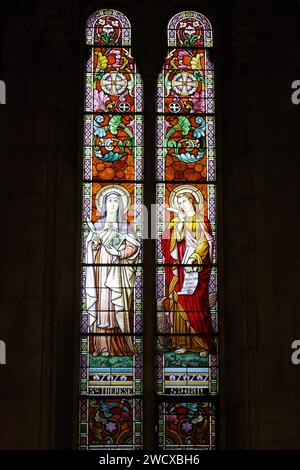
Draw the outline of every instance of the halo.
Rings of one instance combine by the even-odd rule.
[[[105,186],[102,188],[96,193],[95,200],[96,207],[99,213],[100,214],[101,214],[101,210],[102,204],[103,199],[107,194],[112,192],[117,193],[122,197],[124,208],[124,213],[127,212],[131,204],[131,197],[129,191],[123,187],[114,184],[110,184],[110,185]]]
[[[202,192],[199,189],[192,185],[182,185],[173,189],[170,195],[169,200],[169,206],[174,208],[179,209],[178,198],[181,193],[186,192],[192,193],[199,207],[200,212],[203,208],[204,200]]]

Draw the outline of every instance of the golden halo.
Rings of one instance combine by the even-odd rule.
[[[172,191],[169,198],[169,206],[179,210],[178,197],[181,193],[186,192],[193,194],[194,197],[198,205],[200,211],[201,211],[203,207],[204,201],[203,195],[199,189],[192,185],[181,185],[172,190]]]
[[[124,208],[124,213],[127,212],[131,204],[131,197],[129,191],[123,187],[114,184],[110,184],[100,189],[97,193],[95,197],[95,201],[96,207],[99,213],[100,214],[101,214],[101,210],[103,198],[109,193],[113,192],[118,194],[122,197]]]

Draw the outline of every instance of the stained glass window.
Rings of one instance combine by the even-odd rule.
[[[131,27],[127,18],[118,11],[106,9],[95,12],[88,20],[86,28],[86,46],[88,50],[85,78],[84,141],[83,154],[83,212],[82,257],[82,297],[79,418],[80,424],[79,449],[139,449],[142,444],[141,422],[142,418],[142,218],[143,147],[142,84],[130,49],[131,41]]]
[[[157,352],[156,356],[157,392],[159,403],[159,445],[161,449],[215,449],[215,409],[218,390],[217,292],[216,237],[216,194],[214,92],[212,51],[213,43],[211,24],[205,16],[193,11],[185,11],[175,15],[168,24],[168,54],[158,81],[157,114],[157,184],[156,188],[158,212],[157,262]]]

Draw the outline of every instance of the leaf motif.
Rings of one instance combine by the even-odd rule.
[[[179,116],[178,119],[178,125],[180,126],[182,133],[183,136],[187,135],[190,129],[190,123],[187,117],[183,116]]]
[[[123,59],[123,63],[120,67],[120,70],[125,68],[128,63],[128,59],[124,56]]]
[[[133,96],[134,79],[134,77],[131,73],[130,75],[130,79],[127,84],[129,94],[131,95],[129,96]]]
[[[193,34],[191,37],[191,44],[193,44],[198,40],[199,36],[197,34]]]
[[[94,136],[103,137],[106,135],[106,131],[105,127],[102,126],[103,119],[102,116],[97,116],[97,117],[94,121]],[[100,118],[102,118],[102,122],[101,120]]]
[[[103,33],[99,33],[98,35],[100,39],[105,43],[103,44],[109,45],[109,36],[107,34]]]
[[[129,148],[133,147],[133,142],[131,140],[127,139],[123,141],[122,144],[124,147],[128,147]]]
[[[126,155],[126,153],[120,153],[109,151],[108,153],[104,154],[102,154],[100,150],[98,151],[94,150],[95,156],[101,160],[105,162],[112,162],[120,160],[122,157]]]
[[[175,63],[176,57],[175,57],[171,59],[170,62],[172,66],[174,69],[178,69],[177,65]]]
[[[202,81],[204,84],[204,79],[202,75],[203,74],[202,70],[200,71],[195,70],[194,75],[197,81]]]
[[[165,76],[165,82],[166,96],[170,96],[169,95],[171,88],[171,83],[169,79],[170,72],[168,72]]]
[[[204,156],[205,152],[206,151],[201,152],[200,150],[196,156],[189,153],[190,152],[178,154],[171,154],[175,156],[179,159],[179,160],[185,163],[193,163],[198,161]]]
[[[170,139],[167,143],[167,147],[170,148],[174,147],[175,149],[177,146],[177,142],[174,140]]]
[[[201,117],[197,117],[195,121],[196,121],[197,125],[198,124],[200,125],[198,127],[194,129],[193,134],[194,137],[196,138],[200,138],[204,136],[205,135],[206,125],[205,120]]]
[[[105,71],[101,70],[99,72],[94,74],[94,82],[98,81],[96,80],[101,80],[102,77],[104,72]]]
[[[97,57],[98,55],[97,69],[103,70],[107,67],[108,61],[107,57],[100,52],[96,52]]]
[[[191,68],[194,70],[200,70],[202,69],[201,62],[201,58],[203,55],[203,53],[199,53],[194,57],[192,58],[190,64],[191,62]]]
[[[200,128],[196,128],[193,132],[193,137],[198,138],[196,139],[200,139],[204,134],[204,133]]]
[[[122,117],[121,115],[116,115],[112,117],[109,122],[109,128],[112,134],[116,135],[120,126]]]

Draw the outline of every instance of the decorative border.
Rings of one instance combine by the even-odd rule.
[[[159,449],[164,450],[214,450],[216,443],[215,436],[216,432],[215,425],[215,405],[208,401],[202,403],[208,403],[210,409],[209,418],[209,427],[210,441],[209,445],[189,445],[183,446],[169,445],[166,441],[165,422],[166,424],[166,415],[165,411],[166,403],[162,402],[159,406],[159,421],[158,419],[159,427]],[[176,403],[176,397],[172,397],[172,402]],[[198,403],[201,404],[200,400]],[[185,401],[188,402],[188,399]]]
[[[176,27],[179,22],[189,18],[193,18],[201,23],[203,27],[205,33],[204,42],[204,47],[213,47],[213,39],[212,26],[209,20],[203,15],[197,12],[193,11],[183,11],[173,16],[169,22],[167,27],[168,31],[168,47],[177,47],[176,40]]]
[[[88,18],[86,26],[86,44],[90,45],[94,45],[94,39],[93,35],[94,31],[94,26],[96,22],[100,18],[104,16],[110,16],[114,17],[120,21],[122,25],[122,46],[131,46],[131,26],[129,21],[127,17],[119,11],[111,9],[102,9],[104,10],[99,10],[94,13]]]
[[[88,314],[86,310],[86,298],[85,294],[86,278],[86,271],[83,265],[82,272],[82,299],[81,334],[86,335],[81,337],[80,374],[79,448],[100,450],[105,449],[134,449],[142,449],[142,398],[131,398],[133,427],[132,443],[128,446],[88,446],[89,425],[88,404],[90,399],[104,397],[108,398],[112,395],[93,395],[88,398],[89,376],[89,339]],[[86,262],[86,238],[88,234],[87,220],[91,220],[93,198],[92,153],[94,108],[93,74],[94,66],[94,50],[91,46],[90,55],[86,63],[85,78],[85,105],[84,110],[86,114],[84,128],[83,167],[83,207],[82,218],[83,222],[82,235],[82,263]],[[130,56],[131,34],[131,26],[127,17],[117,10],[111,9],[103,9],[97,11],[90,16],[86,24],[86,45],[111,49],[115,47],[124,49],[127,55]],[[142,351],[142,276],[143,269],[141,266],[136,266],[137,273],[134,292],[134,327],[135,335],[134,340],[139,352],[133,357],[132,372],[132,386],[128,398],[132,395],[140,396],[142,392],[142,368],[143,364]],[[134,152],[134,162],[135,180],[140,182],[134,184],[134,211],[133,215],[137,236],[142,240],[144,212],[142,208],[143,198],[143,118],[141,114],[136,114],[134,126],[135,147]],[[118,44],[111,46],[98,45],[94,43],[94,30],[96,22],[101,18],[106,16],[114,17],[121,23]],[[141,77],[134,62],[134,112],[139,113],[143,112],[143,94]],[[114,184],[125,185],[129,182],[116,180]],[[138,263],[142,262],[142,256],[139,256]],[[96,182],[105,185],[107,181]]]
[[[130,400],[132,404],[132,424],[133,428],[132,445],[128,446],[111,446],[113,445],[89,446],[88,443],[89,421],[89,414],[88,405],[89,399],[81,398],[79,404],[79,421],[80,425],[79,430],[79,450],[137,450],[142,449],[142,400],[134,398]]]

